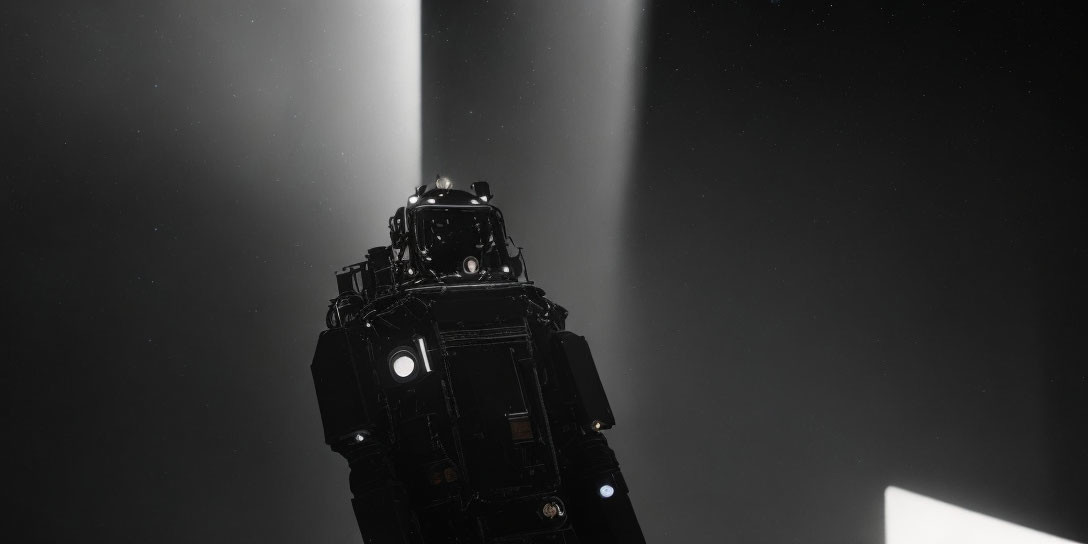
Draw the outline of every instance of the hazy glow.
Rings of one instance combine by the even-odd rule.
[[[1056,544],[1073,542],[968,510],[895,487],[888,487],[885,491],[885,520],[886,544]]]
[[[594,357],[613,407],[621,418],[637,401],[624,393],[631,390],[620,349],[625,339],[619,334],[627,317],[618,310],[627,285],[623,268],[625,237],[624,228],[630,173],[633,166],[642,90],[643,30],[647,23],[646,3],[639,0],[607,0],[596,2],[567,1],[528,3],[525,9],[534,26],[525,33],[526,61],[533,61],[538,97],[534,105],[542,114],[526,127],[526,138],[540,143],[529,158],[533,167],[509,172],[508,178],[539,188],[532,191],[534,210],[511,216],[514,236],[528,248],[528,263],[536,279],[550,285],[549,295],[570,306],[571,318],[566,325],[591,339]],[[546,225],[550,228],[516,230],[521,225]],[[557,222],[554,210],[562,210],[562,219]],[[570,275],[573,266],[579,273]]]
[[[365,2],[338,2],[313,8],[328,13],[321,32],[327,42],[325,56],[314,60],[326,65],[325,93],[318,98],[324,122],[311,128],[320,133],[320,144],[330,149],[332,157],[329,167],[336,166],[350,190],[335,196],[346,200],[335,211],[346,215],[350,222],[344,230],[352,234],[341,236],[344,246],[344,262],[357,257],[361,240],[364,245],[383,238],[385,220],[421,180],[422,131],[421,90],[421,6],[419,1],[376,0]]]

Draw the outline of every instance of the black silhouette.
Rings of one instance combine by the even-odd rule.
[[[567,310],[549,300],[528,278],[520,251],[511,256],[512,243],[486,181],[472,184],[473,194],[453,189],[449,179],[439,178],[432,189],[422,185],[389,222],[392,245],[369,250],[366,261],[346,267],[337,277],[339,295],[332,301],[312,365],[326,442],[349,461],[353,507],[366,543],[644,543],[615,455],[601,432],[616,423],[585,339],[564,329]]]

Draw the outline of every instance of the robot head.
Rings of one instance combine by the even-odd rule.
[[[521,265],[517,258],[507,254],[505,229],[501,211],[487,202],[493,197],[486,181],[472,184],[474,194],[452,188],[452,182],[447,178],[439,177],[433,188],[420,186],[404,208],[400,208],[390,220],[390,235],[395,249],[409,249],[412,266],[440,278],[456,277],[466,279],[494,276],[517,277],[521,272]]]
[[[414,212],[416,236],[412,249],[417,251],[421,261],[421,269],[431,270],[440,275],[458,274],[474,275],[480,272],[481,264],[493,252],[495,244],[492,224],[493,212],[489,206],[475,207],[447,206],[437,204],[422,206]]]

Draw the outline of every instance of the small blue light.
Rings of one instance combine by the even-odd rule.
[[[612,497],[615,491],[611,485],[606,484],[599,487],[599,493],[601,497],[606,499]]]

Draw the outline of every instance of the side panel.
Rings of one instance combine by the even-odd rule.
[[[345,329],[334,329],[322,332],[319,338],[318,345],[311,367],[321,415],[326,443],[335,447],[343,441],[345,437],[358,430],[372,426],[373,420],[356,373],[361,369],[370,369],[369,353],[361,341],[351,342],[349,336],[350,332]]]
[[[568,331],[560,331],[553,336],[555,363],[558,370],[568,383],[569,390],[568,395],[572,395],[575,406],[578,425],[586,430],[597,430],[610,428],[616,423],[587,343],[584,337]],[[594,422],[600,422],[600,428],[594,428]]]
[[[570,504],[570,518],[580,541],[598,544],[645,544],[645,540],[628,494],[628,489],[615,455],[600,430],[612,427],[615,421],[585,338],[568,331],[559,331],[552,339],[553,358],[566,404],[573,405],[577,425],[583,429],[565,440],[562,453],[565,460],[563,480],[564,493]]]

